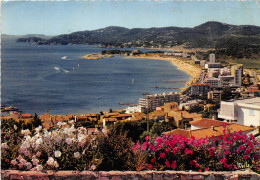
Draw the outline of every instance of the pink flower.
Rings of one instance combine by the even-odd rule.
[[[185,148],[184,153],[187,155],[193,155],[193,151],[188,149],[189,148]]]
[[[228,124],[224,123],[222,125],[225,129],[227,125]]]
[[[165,164],[167,168],[170,168],[171,166],[168,160],[166,160]]]
[[[241,151],[245,150],[245,145],[240,145],[240,147],[239,147]]]
[[[140,142],[139,141],[133,146],[133,150],[137,150],[141,148]]]
[[[150,148],[151,148],[153,152],[157,152],[157,150],[155,146],[151,145],[150,144]]]
[[[176,169],[177,168],[177,164],[176,160],[172,162],[171,167],[172,169]]]
[[[247,148],[245,152],[245,154],[249,154],[251,150],[249,149],[251,148]]]
[[[178,146],[173,149],[173,154],[175,154],[179,152],[180,148]]]
[[[220,158],[220,162],[224,164],[228,163],[227,162],[227,159],[225,158],[221,159]]]
[[[167,153],[169,153],[170,152],[168,148],[165,148],[164,152]]]
[[[165,158],[165,153],[160,153],[160,158]]]
[[[152,160],[151,158],[151,162],[153,165],[156,161],[156,159],[154,157]]]
[[[229,152],[231,151],[227,150],[223,153],[227,156],[231,153]]]
[[[257,161],[259,158],[257,154],[254,154],[254,159]]]
[[[198,172],[202,172],[202,169],[199,169]]]
[[[152,164],[148,164],[148,169],[152,170],[153,169],[153,165]]]
[[[192,166],[196,164],[196,162],[197,161],[193,160],[191,161],[190,162],[191,167]]]
[[[239,148],[238,150],[237,148],[235,151],[236,154],[239,154],[240,152]]]
[[[205,172],[210,170],[208,169],[210,168],[205,168],[204,172],[205,170]]]
[[[145,141],[146,139],[147,141],[150,139],[150,135],[148,135],[145,137]]]
[[[145,151],[148,146],[148,142],[146,141],[142,146],[142,150]]]
[[[244,159],[246,160],[250,157],[248,155],[244,155]]]
[[[195,166],[197,168],[201,167],[200,166],[200,164],[196,163]]]
[[[252,134],[250,134],[250,138],[253,140],[255,140],[255,136]]]

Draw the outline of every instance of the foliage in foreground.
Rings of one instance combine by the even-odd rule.
[[[18,131],[16,126],[10,126],[2,131],[1,156],[2,169],[37,170],[35,171],[48,170],[102,170],[106,171],[113,170],[136,170],[138,171],[147,169],[156,170],[179,170],[212,171],[235,170],[246,168],[250,168],[255,169],[260,157],[259,145],[259,141],[256,141],[253,135],[248,136],[239,132],[232,134],[226,133],[224,136],[197,140],[193,138],[188,139],[182,136],[159,136],[152,139],[148,134],[145,138],[145,142],[141,145],[138,141],[134,146],[132,140],[127,137],[126,133],[120,133],[114,128],[97,135],[89,135],[86,128],[81,127],[75,128],[72,124],[70,128],[64,127],[65,124],[60,123],[59,128],[48,131],[40,126],[32,130],[26,130]]]
[[[147,153],[148,161],[148,169],[155,170],[183,170],[206,171],[223,171],[227,170],[231,171],[246,168],[255,169],[260,156],[259,146],[259,142],[256,141],[254,135],[247,136],[240,131],[233,134],[226,133],[224,136],[216,137],[208,139],[198,139],[190,138],[188,139],[182,136],[166,136],[158,137],[153,140],[147,135],[146,140],[142,145],[138,142],[133,148],[134,151],[141,153]]]

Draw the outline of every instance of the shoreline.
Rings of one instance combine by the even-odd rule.
[[[151,56],[147,55],[143,56],[142,55],[140,56],[128,56],[131,58],[140,58],[147,59],[162,60],[171,62],[173,65],[177,66],[178,69],[183,71],[189,75],[190,75],[190,79],[186,82],[186,84],[182,89],[181,87],[181,92],[182,92],[188,88],[192,83],[196,82],[199,77],[201,73],[201,69],[193,65],[179,59],[175,57],[169,57]]]
[[[184,87],[180,88],[182,93],[187,89],[189,88],[191,84],[196,82],[199,78],[201,73],[201,68],[195,66],[191,64],[184,61],[177,57],[167,57],[155,56],[143,54],[139,55],[129,55],[131,56],[121,55],[122,56],[128,58],[137,58],[150,59],[159,60],[168,61],[175,66],[177,66],[178,69],[183,71],[190,76],[190,78],[186,83]],[[112,57],[112,55],[103,55],[100,53],[96,53],[94,54],[88,54],[84,56],[81,57],[84,59],[94,59],[96,60],[101,59],[105,57]]]

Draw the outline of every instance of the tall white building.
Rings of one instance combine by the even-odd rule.
[[[211,63],[215,63],[215,54],[213,53],[212,52],[209,56],[209,62]]]
[[[141,107],[141,112],[148,113],[146,112],[151,112],[156,110],[156,107],[159,107],[164,105],[164,103],[175,102],[179,102],[180,95],[178,93],[174,93],[173,92],[169,93],[157,94],[152,95],[148,95],[144,98],[139,99],[139,104]]]

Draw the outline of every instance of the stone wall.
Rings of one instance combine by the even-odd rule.
[[[62,179],[71,180],[86,180],[84,179],[93,180],[97,179],[102,180],[132,180],[130,179],[139,180],[170,180],[174,179],[179,180],[245,180],[260,180],[260,174],[249,171],[222,172],[197,172],[175,171],[142,171],[138,172],[134,171],[124,171],[126,172],[118,171],[111,171],[107,172],[103,171],[70,171],[43,171],[39,172],[35,171],[28,171],[6,170],[1,170],[1,179],[14,179],[18,180],[22,179],[29,180],[37,179],[46,180],[64,180]]]

